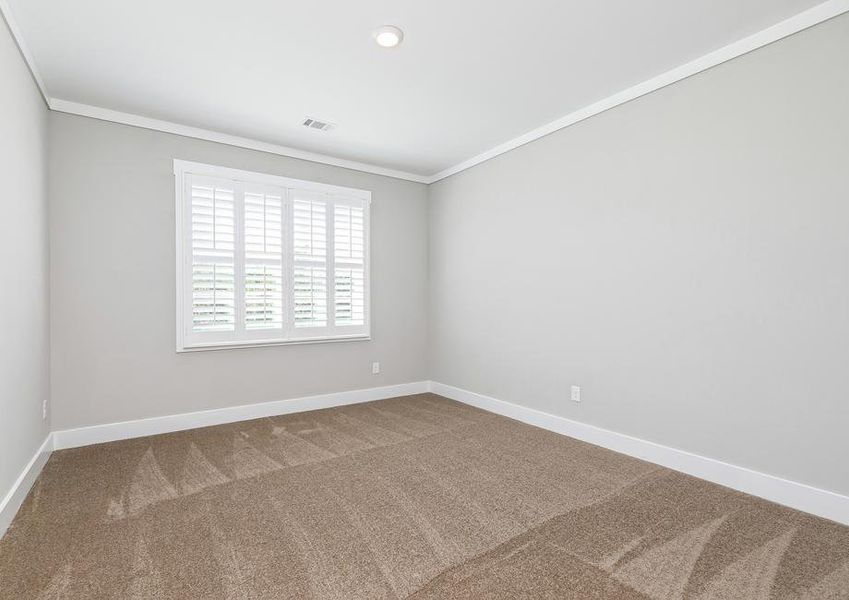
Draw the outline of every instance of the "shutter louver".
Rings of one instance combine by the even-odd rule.
[[[334,256],[335,262],[334,285],[334,305],[335,323],[340,326],[349,325],[363,325],[365,321],[365,280],[364,276],[365,242],[365,234],[364,211],[362,207],[356,207],[338,203],[334,208]]]
[[[235,200],[235,191],[232,185],[205,184],[199,181],[191,186],[191,205],[192,283],[192,330],[198,332],[221,331],[233,331],[235,324],[235,222],[234,218]]]
[[[283,234],[283,192],[275,192],[246,190],[244,194],[245,264],[245,326],[247,330],[268,329],[281,329],[283,325],[283,261],[282,256]]]

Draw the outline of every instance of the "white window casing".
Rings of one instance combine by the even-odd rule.
[[[176,270],[177,352],[268,345],[370,339],[370,192],[289,178],[179,160],[174,160],[176,207]]]

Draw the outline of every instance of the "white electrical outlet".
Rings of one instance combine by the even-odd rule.
[[[581,402],[581,391],[579,386],[572,385],[571,388],[571,400],[574,402]]]
[[[380,372],[380,363],[378,362],[373,362],[372,365],[372,373],[375,374],[379,374]]]
[[[44,399],[42,405],[42,416],[43,420],[46,420],[47,416],[47,409],[48,403],[47,399]]]

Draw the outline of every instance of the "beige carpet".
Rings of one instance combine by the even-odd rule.
[[[0,597],[5,598],[294,598],[377,599],[384,598],[767,599],[849,599],[849,528],[813,517],[630,458],[430,395],[421,395],[55,452],[0,545]]]

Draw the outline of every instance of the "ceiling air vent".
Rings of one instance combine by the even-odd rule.
[[[302,125],[311,129],[322,131],[328,131],[334,127],[334,124],[309,117],[307,117],[302,121]]]

